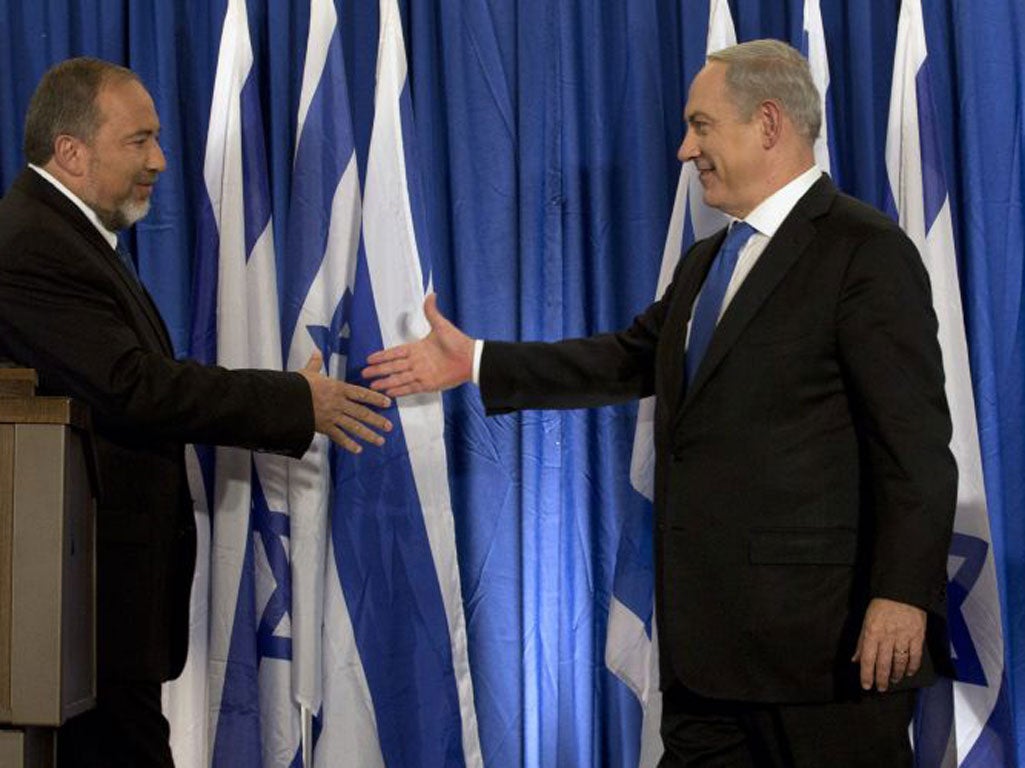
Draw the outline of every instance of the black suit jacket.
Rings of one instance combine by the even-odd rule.
[[[33,170],[25,169],[0,203],[0,356],[38,370],[41,394],[68,394],[91,406],[101,489],[97,519],[98,671],[101,679],[162,681],[180,673],[187,650],[188,607],[195,557],[195,526],[184,461],[185,442],[222,444],[273,450],[299,457],[313,436],[312,400],[307,383],[300,375],[259,371],[232,371],[175,360],[165,326],[147,292],[123,267],[105,239],[74,204]]]
[[[922,685],[933,677],[933,663],[947,656],[944,637],[946,563],[956,498],[956,466],[948,447],[951,434],[937,330],[926,272],[913,245],[890,219],[838,191],[825,176],[807,192],[780,227],[724,313],[693,382],[684,389],[685,332],[695,298],[725,233],[698,242],[682,260],[667,291],[623,332],[550,344],[485,344],[481,370],[481,394],[490,413],[524,408],[593,406],[656,394],[655,439],[656,589],[663,688],[675,678],[699,693],[720,698],[767,702],[832,700],[857,690],[857,667],[850,663],[868,600],[880,596],[920,606],[933,614],[924,669],[904,685]]]

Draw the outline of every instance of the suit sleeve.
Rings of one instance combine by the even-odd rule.
[[[551,409],[587,408],[614,404],[653,395],[655,387],[655,356],[661,329],[674,288],[671,284],[664,296],[635,318],[630,327],[620,332],[554,342],[485,342],[480,368],[480,390],[487,414],[492,415],[518,410],[540,408]]]
[[[952,430],[945,394],[943,366],[927,273],[913,244],[901,232],[893,230],[869,239],[855,252],[845,277],[837,317],[839,353],[849,387],[864,469],[862,487],[872,513],[871,595],[909,603],[942,615],[945,608],[946,565],[956,504],[957,467],[949,448]]]
[[[5,349],[18,363],[36,368],[44,391],[63,393],[81,400],[91,408],[95,424],[126,442],[146,443],[156,440],[231,445],[301,456],[313,437],[312,398],[306,381],[300,374],[250,370],[234,371],[174,359],[145,345],[134,329],[106,276],[66,254],[51,250],[61,241],[43,234],[38,242],[8,251],[0,272],[0,331]]]

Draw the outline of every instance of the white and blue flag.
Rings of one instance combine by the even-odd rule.
[[[389,414],[395,426],[383,448],[355,457],[322,441],[290,472],[295,587],[295,696],[315,719],[309,737],[314,766],[481,766],[449,493],[440,395],[404,398]],[[381,3],[375,110],[362,203],[337,15],[330,0],[315,0],[311,7],[311,26],[300,102],[288,237],[288,259],[295,278],[288,283],[283,322],[290,369],[304,365],[311,352],[320,351],[329,374],[356,380],[369,352],[422,336],[427,326],[421,307],[431,280],[400,15],[395,1]]]
[[[661,694],[659,690],[657,634],[654,609],[653,509],[648,503],[645,514],[632,516],[624,522],[617,554],[609,616],[605,654],[605,666],[632,690],[643,710],[639,763],[640,768],[655,767],[663,752],[659,728],[661,716]],[[709,236],[728,222],[726,215],[704,204],[702,189],[694,163],[687,162],[682,167],[666,240],[655,296],[656,300],[662,296],[686,247],[696,239]],[[639,403],[630,472],[631,485],[649,501],[653,500],[654,470],[654,396]],[[736,33],[727,0],[711,0],[706,52],[711,53],[736,43]]]
[[[1012,766],[1014,762],[1000,611],[959,282],[949,198],[930,83],[925,31],[920,0],[903,0],[899,19],[886,146],[891,212],[920,251],[930,278],[946,377],[946,393],[953,423],[951,449],[958,466],[959,481],[953,539],[948,560],[948,627],[956,675],[954,680],[943,679],[922,693],[914,729],[916,764],[925,768]]]
[[[291,196],[286,242],[288,269],[282,323],[283,338],[287,343],[287,367],[293,371],[305,366],[313,353],[320,353],[326,375],[344,379],[351,335],[350,316],[360,233],[361,202],[352,121],[339,20],[333,0],[311,0],[310,21],[298,112]],[[324,435],[317,435],[303,459],[289,465],[289,498],[292,524],[293,630],[293,693],[303,712],[304,765],[313,765],[314,722],[319,735],[322,709],[346,713],[333,721],[323,745],[350,757],[355,765],[382,765],[373,710],[345,600],[338,583],[329,535],[329,521],[334,447]],[[324,705],[324,676],[331,680],[330,701]],[[325,756],[320,764],[333,764]]]
[[[832,127],[833,123],[831,101],[829,95],[830,85],[829,61],[819,0],[804,0],[801,51],[808,60],[813,80],[819,93],[822,118],[821,130],[814,146],[814,154],[817,165],[839,185],[836,166],[831,159],[838,156],[834,145]]]
[[[290,530],[286,493],[286,459],[227,447],[203,454],[206,498],[213,513],[209,561],[199,561],[200,584],[204,567],[209,567],[210,616],[207,655],[207,728],[204,750],[192,749],[188,759],[204,766],[299,766],[299,712],[291,697],[291,617]],[[277,282],[264,133],[245,0],[229,0],[222,29],[204,162],[204,178],[209,205],[201,217],[197,260],[196,305],[192,350],[197,359],[231,368],[281,369]]]

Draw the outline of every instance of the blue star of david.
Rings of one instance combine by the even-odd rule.
[[[978,537],[955,533],[952,539],[950,554],[964,559],[948,585],[948,627],[953,653],[956,676],[959,681],[984,686],[988,683],[974,643],[962,611],[963,605],[978,579],[984,565],[990,543]]]
[[[351,290],[347,288],[341,297],[335,310],[329,327],[313,325],[307,326],[307,331],[323,358],[326,369],[330,370],[331,359],[333,355],[347,357],[349,352],[350,338],[350,328],[349,323],[352,298]]]
[[[268,658],[292,660],[292,642],[290,637],[284,637],[273,634],[283,618],[290,614],[291,598],[291,572],[289,558],[283,542],[290,536],[289,518],[286,514],[270,509],[254,463],[252,473],[252,491],[251,502],[254,534],[260,537],[276,586],[269,599],[260,618],[257,634],[257,649],[259,659]]]

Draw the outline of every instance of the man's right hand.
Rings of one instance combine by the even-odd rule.
[[[391,403],[389,397],[369,389],[325,376],[321,371],[323,364],[321,353],[314,352],[303,370],[298,371],[308,382],[311,390],[316,431],[325,435],[344,449],[357,454],[362,451],[362,447],[354,438],[379,446],[384,443],[384,438],[369,427],[386,432],[392,429],[391,421],[362,404],[386,409]]]
[[[444,317],[436,307],[436,294],[430,294],[425,298],[424,311],[431,328],[430,333],[422,339],[373,353],[367,358],[368,366],[362,370],[363,379],[372,380],[371,388],[393,397],[426,392],[436,392],[457,386],[471,380],[473,372],[474,341]]]

